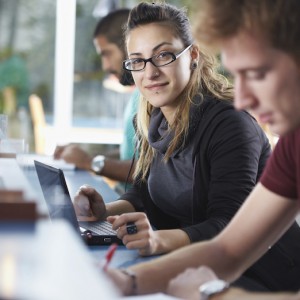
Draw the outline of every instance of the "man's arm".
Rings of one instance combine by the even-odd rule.
[[[132,175],[134,171],[134,164],[130,171],[130,169],[132,162],[132,160],[119,160],[115,159],[105,158],[105,161],[104,166],[100,174],[101,175],[117,181],[126,182],[127,178],[129,183],[132,183],[133,181]]]
[[[286,292],[278,293],[269,293],[261,292],[263,293],[255,292],[251,292],[236,288],[231,288],[226,291],[220,294],[213,295],[210,299],[213,300],[266,300],[300,300],[300,293],[290,293]],[[198,300],[199,300],[199,295],[197,299]],[[188,299],[190,298],[186,298],[184,299]]]
[[[85,151],[78,146],[70,144],[72,145],[61,146],[57,146],[54,153],[54,159],[63,159],[69,163],[74,163],[77,167],[82,169],[91,170],[91,168],[93,157],[91,156]],[[132,168],[129,177],[128,175],[129,173],[132,162],[131,160],[123,160],[113,159],[105,156],[104,165],[99,175],[101,175],[117,181],[126,182],[128,176],[128,183],[132,183],[133,179],[132,174],[134,170],[134,165]]]
[[[211,269],[204,266],[197,269],[188,269],[170,281],[167,292],[168,294],[182,299],[197,300],[201,300],[199,289],[200,285],[206,282],[210,282],[212,283],[218,278]],[[251,292],[238,288],[230,287],[232,288],[226,288],[209,297],[210,300],[253,300],[293,300],[300,299],[300,293],[291,293],[285,292],[281,293]]]
[[[273,245],[291,225],[297,214],[298,210],[298,206],[296,201],[282,197],[273,193],[260,184],[258,184],[235,216],[229,224],[218,236],[211,240],[194,244],[177,250],[169,254],[148,262],[130,267],[136,274],[137,292],[141,294],[162,291],[166,291],[169,280],[189,267],[194,268],[202,265],[206,265],[213,269],[218,277],[228,281],[232,281],[239,277],[243,272],[268,250],[269,246]],[[111,275],[122,289],[122,287],[128,279],[112,270]]]

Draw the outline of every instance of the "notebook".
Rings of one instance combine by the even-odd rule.
[[[122,244],[122,242],[116,235],[116,231],[113,230],[110,223],[106,221],[90,222],[86,222],[78,221],[76,215],[75,211],[63,172],[62,170],[38,161],[34,160],[34,163],[40,184],[48,209],[50,218],[51,220],[58,219],[64,219],[69,222],[72,227],[77,231],[88,245],[109,245],[113,243]]]

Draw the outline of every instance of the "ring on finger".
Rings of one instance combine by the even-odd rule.
[[[128,222],[126,225],[126,230],[129,235],[136,234],[138,232],[136,224],[133,222]]]

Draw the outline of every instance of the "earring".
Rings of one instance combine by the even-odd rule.
[[[198,67],[198,62],[197,61],[193,61],[193,63],[191,65],[191,69],[194,70]]]

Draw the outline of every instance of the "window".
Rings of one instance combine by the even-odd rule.
[[[28,107],[28,99],[30,94],[37,94],[42,100],[47,123],[52,127],[52,135],[48,134],[46,138],[50,141],[46,153],[53,153],[56,142],[63,143],[71,142],[119,144],[122,139],[123,112],[132,91],[117,88],[119,82],[112,82],[101,70],[101,62],[94,48],[93,41],[93,32],[100,15],[104,15],[116,7],[131,7],[140,1],[134,0],[70,0],[66,1],[44,0],[0,0],[0,113],[5,113],[9,115],[9,138],[25,138],[32,153],[34,149],[33,130]],[[180,6],[184,1],[169,1]]]
[[[31,124],[28,111],[28,98],[30,93],[38,93],[43,99],[44,107],[49,113],[53,113],[54,60],[56,9],[55,1],[49,0],[12,0],[10,1],[0,0],[0,18],[1,22],[0,27],[0,112],[9,115],[8,131],[9,137],[16,138],[21,137],[26,139],[30,146],[30,150],[33,150],[33,141]]]

